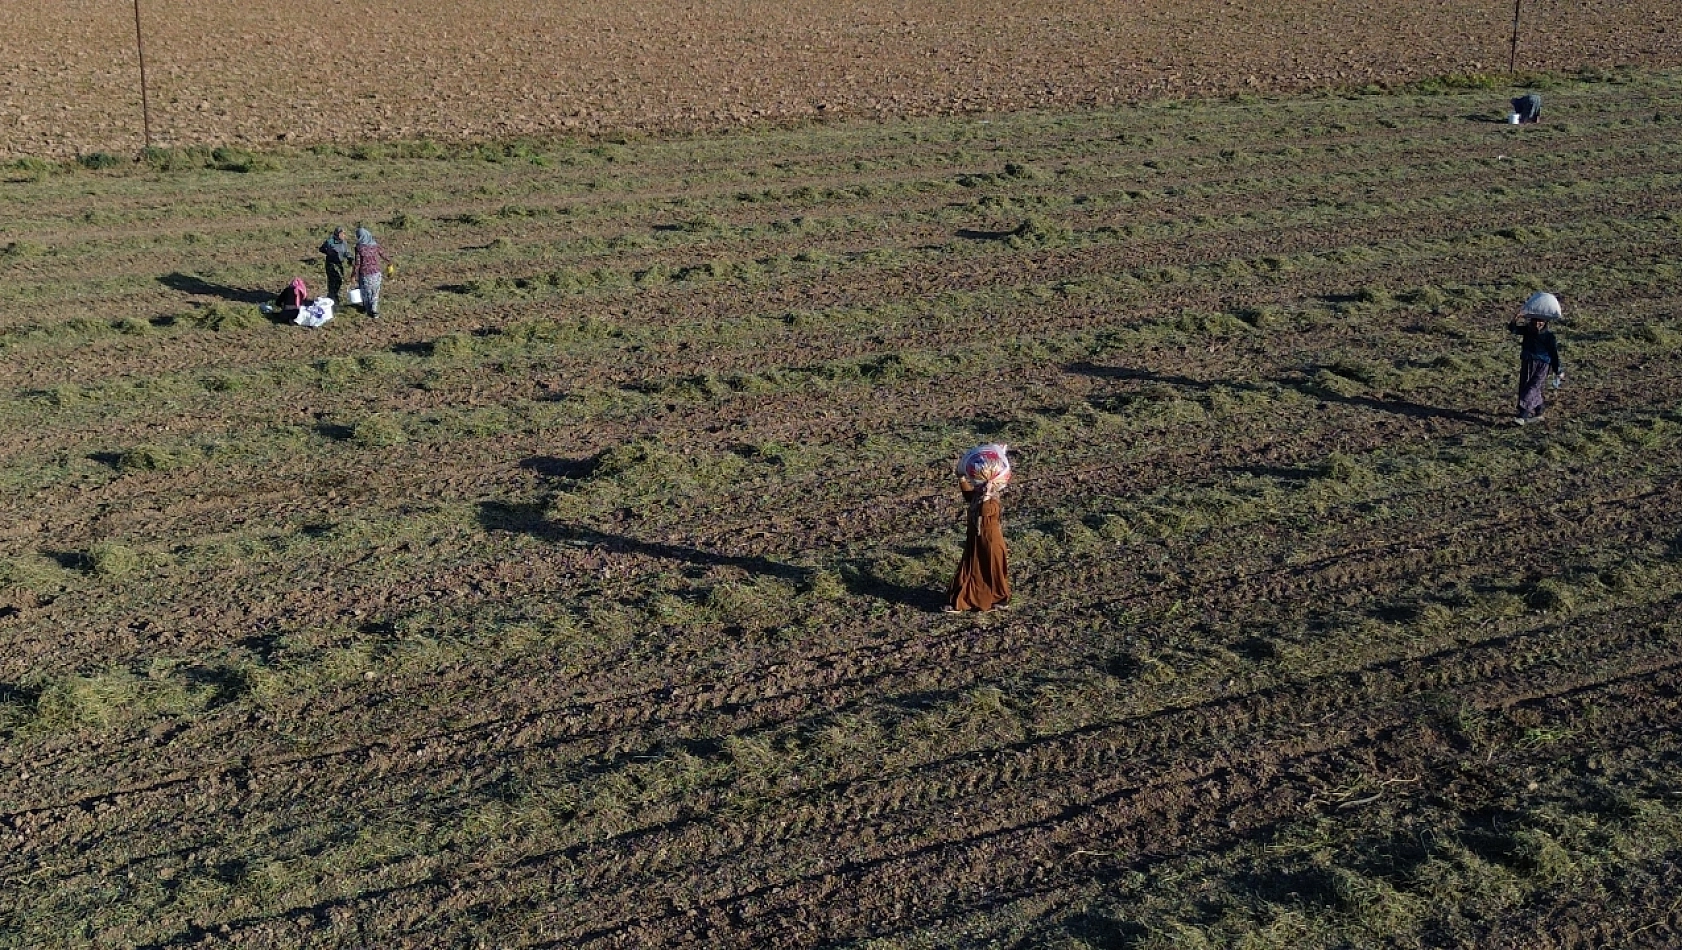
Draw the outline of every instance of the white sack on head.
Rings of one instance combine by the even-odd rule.
[[[1546,292],[1538,292],[1531,295],[1526,301],[1522,311],[1523,315],[1546,320],[1553,320],[1562,318],[1562,308],[1556,296]]]
[[[957,473],[977,488],[983,489],[983,498],[992,499],[1007,486],[1011,478],[1011,464],[1008,457],[1008,447],[1003,444],[991,443],[975,447],[964,454],[957,467]]]

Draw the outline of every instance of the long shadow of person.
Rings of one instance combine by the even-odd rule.
[[[581,480],[593,474],[600,465],[600,457],[573,459],[545,456],[535,456],[524,459],[519,463],[520,467],[533,472],[546,479]]]
[[[1345,395],[1318,385],[1314,382],[1314,376],[1322,367],[1310,366],[1303,375],[1279,377],[1274,381],[1323,402],[1381,411],[1416,419],[1442,419],[1481,425],[1491,424],[1497,418],[1485,413],[1445,408],[1413,402],[1394,393],[1382,392],[1379,396]]]
[[[184,294],[216,297],[233,302],[257,304],[274,300],[277,292],[255,288],[244,288],[209,282],[197,276],[176,272],[156,278],[160,284]]]
[[[841,577],[844,585],[850,593],[903,605],[921,611],[930,612],[939,610],[946,602],[946,591],[898,584],[880,575],[867,561],[849,561],[842,566]]]
[[[1413,402],[1392,393],[1382,393],[1378,396],[1344,395],[1314,384],[1314,374],[1323,367],[1310,366],[1305,373],[1279,376],[1262,383],[1221,380],[1200,380],[1183,376],[1162,374],[1147,370],[1099,365],[1088,362],[1077,362],[1065,367],[1065,371],[1107,379],[1156,383],[1205,393],[1217,386],[1229,389],[1264,393],[1276,391],[1273,386],[1288,388],[1326,403],[1345,405],[1415,418],[1443,419],[1482,425],[1490,424],[1497,418],[1485,413],[1444,408]]]
[[[636,554],[705,567],[732,567],[756,576],[771,577],[799,585],[809,584],[814,571],[810,568],[781,563],[762,556],[734,555],[667,542],[649,541],[587,527],[551,522],[544,517],[545,505],[541,503],[524,504],[489,501],[480,503],[478,520],[485,529],[523,533],[548,542],[592,547],[615,553]]]
[[[1227,380],[1201,380],[1185,376],[1163,374],[1148,370],[1117,366],[1104,366],[1085,361],[1067,364],[1064,371],[1104,379],[1158,383],[1184,389],[1206,392],[1219,385],[1228,389],[1261,392],[1267,391],[1268,387],[1256,383]]]
[[[733,567],[757,576],[776,577],[803,587],[810,584],[818,569],[787,564],[759,555],[734,555],[666,542],[648,541],[586,527],[560,524],[544,518],[545,503],[484,502],[480,505],[479,521],[486,529],[520,532],[553,543],[599,547],[608,551],[633,553],[705,567],[718,566]],[[844,586],[850,593],[921,609],[937,609],[944,601],[944,592],[898,584],[882,576],[868,559],[854,558],[835,564]],[[537,456],[521,460],[520,466],[545,478],[564,484],[585,482],[600,466],[600,457],[568,458]]]
[[[955,236],[963,240],[976,241],[1005,241],[1017,234],[1017,230],[1003,230],[999,231],[964,228],[955,232]]]

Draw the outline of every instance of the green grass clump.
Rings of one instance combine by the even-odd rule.
[[[379,448],[395,446],[408,441],[408,434],[404,426],[398,421],[386,415],[374,415],[361,420],[353,427],[351,438],[354,443],[364,447]]]
[[[0,169],[23,176],[27,180],[33,182],[39,182],[44,180],[54,173],[63,169],[59,164],[41,158],[30,156],[26,156],[0,165]]]
[[[210,167],[223,171],[246,173],[275,168],[274,164],[265,157],[246,150],[227,146],[214,148],[210,155]]]
[[[825,569],[812,572],[807,579],[804,594],[819,601],[839,601],[847,595],[847,589],[844,581],[837,571]]]
[[[439,337],[432,342],[429,352],[433,358],[441,360],[455,360],[467,358],[473,354],[476,348],[474,339],[471,335],[461,332],[453,332]]]
[[[105,170],[118,167],[123,164],[123,160],[106,152],[94,152],[78,156],[77,162],[82,168],[90,170]]]
[[[237,392],[245,388],[246,382],[244,377],[236,373],[217,373],[206,377],[202,380],[202,384],[207,391],[221,393],[230,393]]]
[[[177,467],[187,460],[183,454],[174,450],[150,444],[143,444],[126,450],[119,455],[116,466],[119,471],[132,472],[166,471]]]
[[[1341,452],[1335,452],[1328,456],[1324,467],[1325,477],[1338,482],[1351,483],[1364,481],[1372,477],[1372,472],[1353,457]]]
[[[1631,331],[1631,336],[1638,341],[1666,349],[1674,349],[1678,343],[1679,337],[1678,333],[1670,327],[1660,323],[1645,323]]]
[[[706,605],[721,621],[751,628],[764,628],[775,627],[788,619],[795,592],[788,584],[773,578],[757,578],[750,583],[724,582],[709,589],[706,598]]]
[[[0,559],[0,589],[18,590],[41,593],[57,588],[64,582],[65,570],[60,564],[48,558],[37,555],[20,555]]]
[[[216,303],[202,310],[193,316],[193,321],[198,327],[216,332],[244,330],[264,326],[268,322],[259,309],[251,305]]]
[[[224,689],[169,660],[159,657],[138,671],[125,666],[115,666],[93,673],[50,678],[31,689],[33,701],[13,711],[14,729],[31,732],[60,732],[84,728],[107,729],[163,717],[190,716],[201,712],[224,695]]]
[[[1543,829],[1537,828],[1524,828],[1511,834],[1511,856],[1521,869],[1533,879],[1545,884],[1565,883],[1579,875],[1579,865],[1570,852],[1560,841]]]
[[[90,572],[102,578],[114,579],[126,576],[136,571],[141,565],[140,555],[128,546],[113,542],[104,542],[93,545],[87,552],[86,557]]]
[[[1575,609],[1578,595],[1572,586],[1566,581],[1550,578],[1537,583],[1525,597],[1526,603],[1535,610],[1546,613],[1570,613]]]
[[[180,150],[150,146],[146,146],[141,155],[142,162],[153,171],[167,172],[179,170],[188,167],[198,167],[201,163],[193,160],[188,153]]]
[[[1013,248],[1045,248],[1061,246],[1069,242],[1072,235],[1068,228],[1048,219],[1038,216],[1030,216],[1022,221],[1016,228],[1011,231],[1006,243]]]

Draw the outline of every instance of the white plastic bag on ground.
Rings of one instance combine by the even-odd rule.
[[[298,315],[293,322],[298,325],[310,328],[317,328],[325,324],[333,319],[334,302],[332,298],[320,297],[308,305],[300,309]]]

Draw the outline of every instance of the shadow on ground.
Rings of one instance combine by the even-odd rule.
[[[701,568],[724,567],[737,569],[754,576],[778,579],[808,589],[819,568],[789,564],[759,555],[735,555],[671,542],[644,540],[625,534],[546,520],[544,503],[481,502],[477,519],[485,530],[522,533],[553,544],[593,548],[612,553],[639,555]],[[899,584],[880,575],[868,560],[848,559],[836,565],[842,582],[849,593],[925,611],[939,611],[944,604],[944,592]],[[569,460],[538,457],[523,461],[521,466],[551,477],[571,478],[584,477],[594,466],[594,460]]]
[[[591,528],[548,521],[544,516],[545,505],[495,502],[482,502],[480,506],[478,520],[484,529],[522,533],[553,543],[598,548],[613,553],[640,555],[703,567],[732,567],[756,576],[771,577],[801,585],[810,583],[813,569],[785,564],[760,556],[731,555],[669,542],[648,541]]]
[[[233,302],[258,304],[274,300],[278,292],[254,288],[244,288],[209,282],[197,276],[176,272],[157,278],[159,284],[185,294],[216,297]]]
[[[577,459],[543,456],[534,456],[522,460],[519,464],[521,468],[531,471],[545,478],[573,480],[587,478],[595,472],[600,464],[599,456]]]
[[[1067,372],[1107,379],[1161,384],[1204,393],[1218,386],[1226,389],[1263,393],[1273,392],[1273,385],[1288,388],[1325,403],[1344,405],[1418,419],[1442,419],[1478,425],[1494,425],[1499,419],[1488,413],[1439,407],[1413,402],[1393,393],[1381,393],[1376,396],[1344,395],[1316,386],[1311,375],[1321,367],[1310,367],[1306,374],[1281,376],[1262,384],[1232,380],[1200,380],[1183,376],[1161,374],[1148,370],[1096,365],[1086,361],[1065,366]]]
[[[922,611],[940,611],[945,603],[945,592],[921,587],[913,587],[892,582],[875,573],[867,563],[853,562],[843,566],[841,576],[844,584],[850,593],[898,604]]]

